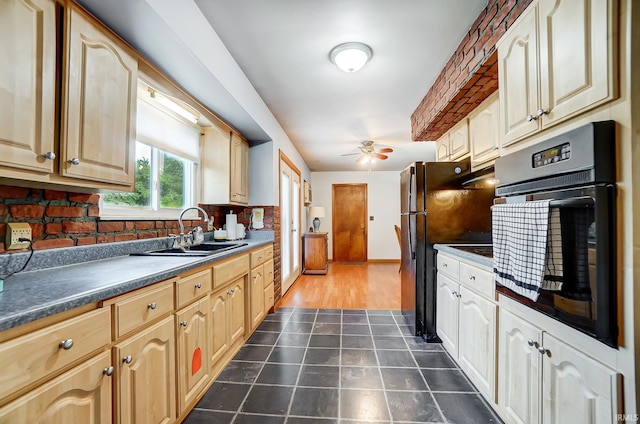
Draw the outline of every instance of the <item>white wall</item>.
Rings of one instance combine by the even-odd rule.
[[[332,258],[332,184],[351,183],[362,183],[367,184],[368,216],[374,216],[374,221],[368,221],[368,260],[400,259],[400,250],[394,230],[394,225],[400,225],[400,171],[394,171],[376,172],[354,171],[352,172],[311,172],[311,181],[313,206],[321,206],[325,207],[327,217],[321,219],[320,231],[329,232],[329,257]],[[312,225],[312,218],[308,218],[304,227],[305,233]]]

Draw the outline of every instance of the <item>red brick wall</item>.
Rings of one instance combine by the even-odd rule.
[[[489,0],[487,6],[479,15],[421,102],[411,116],[412,140],[435,141],[469,113],[498,88],[498,70],[496,44],[509,27],[532,1],[530,0]]]

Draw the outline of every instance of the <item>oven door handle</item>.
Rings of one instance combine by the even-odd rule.
[[[584,196],[580,197],[576,197],[567,199],[556,200],[552,200],[548,206],[555,208],[570,207],[574,208],[591,207],[595,206],[595,201],[592,197],[588,196]]]

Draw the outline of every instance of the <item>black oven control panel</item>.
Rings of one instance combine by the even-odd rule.
[[[551,164],[556,163],[570,159],[571,153],[571,147],[569,142],[566,143],[532,154],[532,160],[533,168],[537,168]]]

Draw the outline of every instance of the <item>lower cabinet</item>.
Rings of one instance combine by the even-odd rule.
[[[210,380],[209,349],[209,322],[208,315],[210,308],[209,303],[210,297],[205,297],[178,311],[175,315],[176,323],[178,401],[180,415],[191,404]]]
[[[156,424],[160,423],[165,424],[173,422],[176,418],[175,361],[175,351],[174,320],[172,316],[168,317],[114,346],[114,362],[117,368],[118,381],[116,387],[116,409],[117,413],[115,423],[126,424],[151,423]]]
[[[249,285],[250,285],[250,325],[252,329],[258,326],[264,316],[264,269],[263,265],[259,265],[251,270]]]
[[[619,391],[621,375],[572,347],[569,340],[563,341],[507,310],[501,307],[499,320],[498,403],[502,417],[508,423],[561,423],[570,422],[590,424],[614,422],[619,409]]]
[[[110,352],[106,351],[86,361],[67,372],[8,404],[0,409],[0,423],[31,423],[64,424],[73,423],[94,424],[111,423],[113,371]]]
[[[445,349],[456,359],[458,355],[458,324],[459,284],[443,274],[438,272],[437,281],[437,288],[436,331],[441,340]]]
[[[211,326],[209,351],[211,356],[211,366],[214,367],[225,354],[233,343],[237,340],[242,337],[245,331],[245,285],[246,277],[242,276],[212,295],[210,299],[210,318]]]

